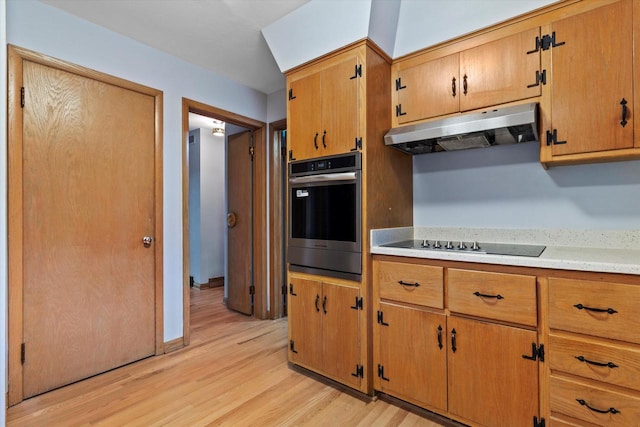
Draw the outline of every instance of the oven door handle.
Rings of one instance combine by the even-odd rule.
[[[355,181],[357,177],[357,172],[342,172],[340,173],[322,174],[300,177],[295,177],[289,178],[289,184],[297,184],[320,183],[324,182],[347,181]]]

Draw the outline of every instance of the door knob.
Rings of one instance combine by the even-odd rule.
[[[149,247],[150,247],[153,241],[153,237],[149,236],[144,236],[142,239],[143,245],[148,248]]]
[[[237,221],[237,217],[235,213],[234,212],[230,212],[227,216],[227,222],[228,228],[232,228],[236,225]]]

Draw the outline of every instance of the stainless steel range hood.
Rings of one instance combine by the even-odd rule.
[[[449,151],[534,141],[538,141],[537,112],[537,103],[525,104],[460,115],[413,125],[408,125],[391,129],[384,137],[385,144],[411,154],[422,154],[443,151]]]

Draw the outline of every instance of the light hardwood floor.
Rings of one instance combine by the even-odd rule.
[[[381,399],[373,401],[345,391],[325,381],[318,380],[289,367],[286,361],[286,345],[287,335],[286,318],[274,321],[261,321],[229,311],[222,303],[222,288],[192,289],[191,326],[191,345],[178,351],[144,360],[30,399],[8,409],[7,418],[8,426],[160,426],[202,426],[206,425],[241,426],[412,426],[436,427],[443,425],[428,420],[423,413],[389,403]]]

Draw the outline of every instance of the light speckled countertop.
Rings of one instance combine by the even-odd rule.
[[[640,230],[565,230],[543,229],[500,229],[405,227],[371,231],[371,254],[378,254],[458,261],[556,269],[629,274],[640,275]],[[411,239],[420,240],[429,240],[452,241],[531,244],[547,246],[539,257],[510,256],[414,249],[384,247],[380,245]]]

